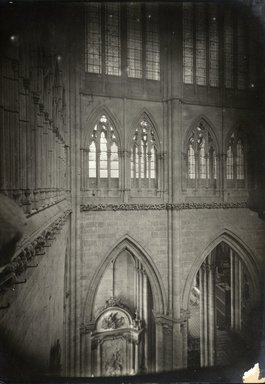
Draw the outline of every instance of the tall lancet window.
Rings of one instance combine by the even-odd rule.
[[[118,144],[114,129],[111,123],[105,114],[102,114],[95,125],[90,138],[88,154],[88,178],[90,187],[95,186],[99,188],[104,187],[110,187],[118,186],[119,172],[119,167]]]
[[[144,189],[152,189],[157,188],[157,176],[158,172],[157,167],[157,145],[153,128],[149,121],[145,118],[142,118],[139,123],[134,135],[133,140],[133,144],[131,150],[131,187],[139,190]]]
[[[216,168],[216,151],[214,143],[211,135],[209,131],[205,125],[201,121],[192,131],[190,135],[188,140],[187,157],[187,187],[197,188],[204,187],[215,188],[216,186],[217,171]]]
[[[245,150],[242,138],[234,133],[233,133],[230,138],[227,149],[226,156],[226,173],[227,187],[245,187],[246,167],[246,163]]]
[[[115,3],[103,4],[92,3],[87,5],[86,10],[86,23],[85,46],[85,68],[86,72],[116,76],[121,76],[121,38],[120,5]]]

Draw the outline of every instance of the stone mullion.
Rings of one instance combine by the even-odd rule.
[[[195,168],[194,166],[195,170],[195,190],[197,190],[199,185],[199,166],[200,168],[199,161],[199,154],[200,153],[196,152],[194,154]]]
[[[85,176],[84,181],[84,186],[85,190],[88,190],[88,164],[89,150],[87,149],[85,149],[85,160],[84,169],[85,171],[84,178]]]
[[[236,138],[234,143],[233,144],[232,148],[233,160],[233,178],[234,188],[237,188],[237,159],[236,155],[237,157],[237,153],[236,142],[237,138]]]
[[[141,139],[138,147],[138,177],[139,175],[138,180],[138,189],[141,190],[141,164],[142,158],[141,143]]]
[[[83,191],[84,189],[84,149],[82,148],[80,148],[80,190]]]
[[[144,179],[147,179],[148,177],[147,173],[148,169],[148,165],[147,148],[146,144],[144,141],[143,150],[143,158],[144,162],[143,167],[144,175]]]
[[[118,150],[119,162],[119,190],[123,190],[123,200],[124,202],[128,202],[128,195],[127,190],[129,187],[129,179],[128,175],[130,175],[130,172],[128,168],[128,153],[126,150],[122,151],[123,150]]]
[[[109,141],[107,143],[107,188],[110,189],[111,185],[110,186],[111,172],[111,153]]]
[[[95,144],[96,144],[96,186],[98,190],[100,187],[100,152],[101,154],[100,147],[100,137],[99,135]]]
[[[245,144],[243,147],[243,163],[244,181],[244,187],[248,189],[248,184],[251,179],[251,177],[249,177],[250,173],[248,171],[248,166],[249,168],[248,161],[249,158],[248,153],[249,149],[246,143]],[[250,188],[251,186],[251,185],[249,186]]]
[[[219,158],[220,164],[221,173],[220,174],[220,188],[224,196],[224,192],[227,188],[227,174],[226,170],[227,164],[227,154],[225,153],[226,154],[221,154]]]
[[[71,189],[70,180],[71,182],[70,177],[71,176],[70,169],[70,164],[71,166],[70,159],[70,148],[68,144],[67,147],[67,189],[68,193],[69,193]],[[87,180],[88,182],[88,178],[87,176]]]
[[[148,150],[147,157],[147,171],[148,185],[149,190],[151,187],[151,154]]]
[[[205,155],[206,169],[206,188],[209,188],[210,184],[209,182],[210,176],[210,172],[209,159],[209,155],[207,154]]]
[[[136,181],[136,147],[134,143],[133,148],[133,165],[134,163],[133,172],[133,180]]]
[[[164,193],[163,183],[163,180],[164,176],[163,169],[164,155],[161,153],[158,154],[156,150],[155,151],[155,170],[156,186],[158,190],[158,191],[162,192],[162,189]]]

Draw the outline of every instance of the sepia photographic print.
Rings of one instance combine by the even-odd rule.
[[[217,1],[123,1],[119,2],[39,0],[0,0],[0,383],[246,383],[265,382],[265,307],[264,303],[265,244],[265,0]]]

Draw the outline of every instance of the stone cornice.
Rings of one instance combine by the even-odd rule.
[[[246,202],[217,202],[207,203],[187,202],[182,203],[170,203],[148,204],[143,203],[125,204],[114,204],[110,203],[102,204],[88,204],[80,206],[80,210],[84,212],[85,211],[129,211],[152,210],[175,210],[180,211],[180,210],[203,209],[220,209],[243,208],[247,208],[248,206]]]
[[[27,268],[37,267],[39,265],[34,260],[36,256],[40,256],[46,254],[46,247],[51,247],[52,243],[56,238],[56,234],[61,230],[71,211],[70,209],[66,211],[58,218],[48,227],[44,230],[36,237],[35,237],[24,247],[20,250],[18,255],[13,258],[11,262],[4,267],[0,274],[0,292],[3,292],[14,284],[17,284],[17,277],[23,273]]]

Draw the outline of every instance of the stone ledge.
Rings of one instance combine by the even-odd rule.
[[[93,204],[81,205],[80,208],[81,212],[88,211],[129,211],[152,210],[174,210],[181,211],[179,210],[202,209],[220,209],[243,208],[248,208],[247,202],[222,202],[204,203],[186,202],[184,203],[173,203],[151,204],[146,204],[142,203],[136,204]]]

